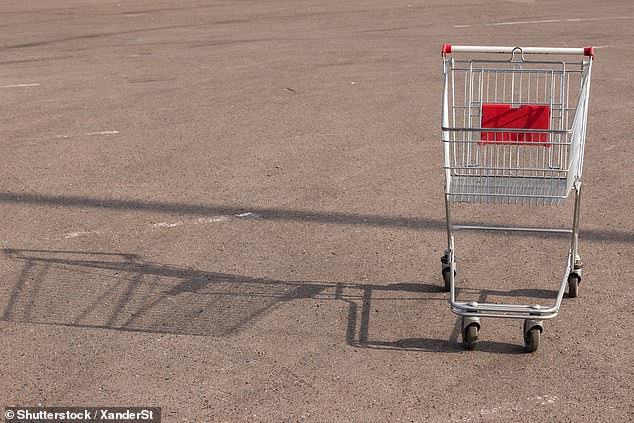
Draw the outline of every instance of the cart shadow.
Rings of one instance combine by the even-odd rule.
[[[228,336],[237,332],[283,302],[316,296],[327,287],[320,284],[286,282],[165,265],[149,262],[134,254],[89,253],[70,251],[48,251],[4,249],[5,257],[21,264],[17,279],[0,313],[0,319],[7,321],[110,329],[130,331],[209,336]]]
[[[396,350],[413,352],[460,353],[465,352],[461,342],[461,331],[462,325],[460,317],[456,319],[452,332],[448,337],[443,339],[425,338],[405,338],[392,341],[379,341],[369,339],[368,334],[370,326],[371,294],[367,293],[362,302],[362,309],[359,314],[362,320],[359,325],[360,329],[358,333],[354,331],[356,304],[350,304],[350,315],[348,321],[347,340],[349,345],[361,348],[384,350]],[[522,345],[493,341],[482,340],[478,342],[477,348],[478,352],[502,354],[523,354],[527,352]]]
[[[387,350],[398,350],[409,351],[466,353],[459,340],[453,337],[447,340],[423,338],[411,338],[403,339],[391,342],[372,342],[367,344],[367,348]],[[493,341],[479,341],[476,348],[477,352],[501,354],[525,354],[526,350],[522,345]]]
[[[357,346],[366,343],[369,326],[368,308],[360,305],[379,291],[387,295],[386,301],[404,301],[403,295],[417,296],[419,300],[445,300],[441,295],[441,287],[416,283],[399,283],[383,285],[356,283],[323,283],[304,281],[284,281],[213,272],[147,262],[137,255],[131,254],[3,249],[5,257],[18,265],[14,283],[0,304],[0,321],[111,329],[115,330],[208,336],[229,336],[246,328],[282,304],[297,300],[342,301],[349,306],[346,340],[350,345]]]
[[[552,300],[554,302],[559,290],[531,288],[523,288],[521,289],[515,289],[507,291],[486,289],[481,291],[484,299],[479,300],[485,302],[487,296],[519,298],[530,298]]]
[[[374,338],[388,335],[376,329],[370,337],[372,309],[378,303],[389,307],[414,301],[417,309],[421,302],[446,301],[446,295],[440,285],[417,283],[370,284],[366,283],[328,283],[304,281],[285,281],[198,270],[149,262],[134,254],[3,249],[5,257],[19,266],[15,279],[0,305],[0,320],[9,322],[54,325],[139,332],[222,337],[240,333],[279,307],[293,301],[308,299],[321,302],[342,302],[347,305],[345,342],[354,348],[455,353],[463,351],[458,339],[460,331],[455,328],[448,339],[414,338],[388,341]],[[477,350],[500,353],[516,353],[516,346],[483,341]],[[426,330],[422,318],[421,331]],[[391,321],[395,315],[388,314]]]

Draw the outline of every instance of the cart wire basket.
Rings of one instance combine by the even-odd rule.
[[[524,339],[527,350],[532,352],[537,350],[545,321],[557,316],[567,285],[569,297],[576,297],[581,277],[582,263],[577,250],[581,186],[591,71],[594,54],[593,48],[571,48],[460,46],[445,44],[442,49],[443,73],[442,118],[442,140],[444,149],[445,197],[448,246],[441,260],[445,289],[450,292],[451,310],[462,317],[462,335],[464,348],[475,349],[483,317],[504,317],[524,320]],[[457,301],[455,282],[456,269],[453,232],[466,230],[567,234],[571,240],[566,269],[554,304],[549,306],[529,305],[490,304]],[[575,194],[572,228],[568,229],[458,225],[451,222],[452,203],[486,203],[527,206],[563,205],[573,190]]]

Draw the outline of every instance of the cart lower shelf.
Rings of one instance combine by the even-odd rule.
[[[566,178],[534,178],[509,176],[453,175],[449,187],[449,200],[453,202],[466,202],[510,204],[560,205],[564,203],[570,191]]]

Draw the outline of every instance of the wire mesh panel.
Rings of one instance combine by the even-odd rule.
[[[588,62],[529,61],[513,53],[510,60],[458,60],[453,57],[444,57],[443,139],[445,148],[446,193],[451,202],[486,202],[510,204],[559,204],[566,200],[576,178],[580,176],[585,136],[585,120],[589,69]]]

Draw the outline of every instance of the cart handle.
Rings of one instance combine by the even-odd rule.
[[[537,47],[524,47],[492,46],[457,46],[449,44],[444,44],[442,48],[442,54],[445,56],[450,53],[504,53],[511,54],[518,51],[524,54],[564,54],[575,55],[580,54],[594,58],[594,47],[576,48],[559,48]]]

